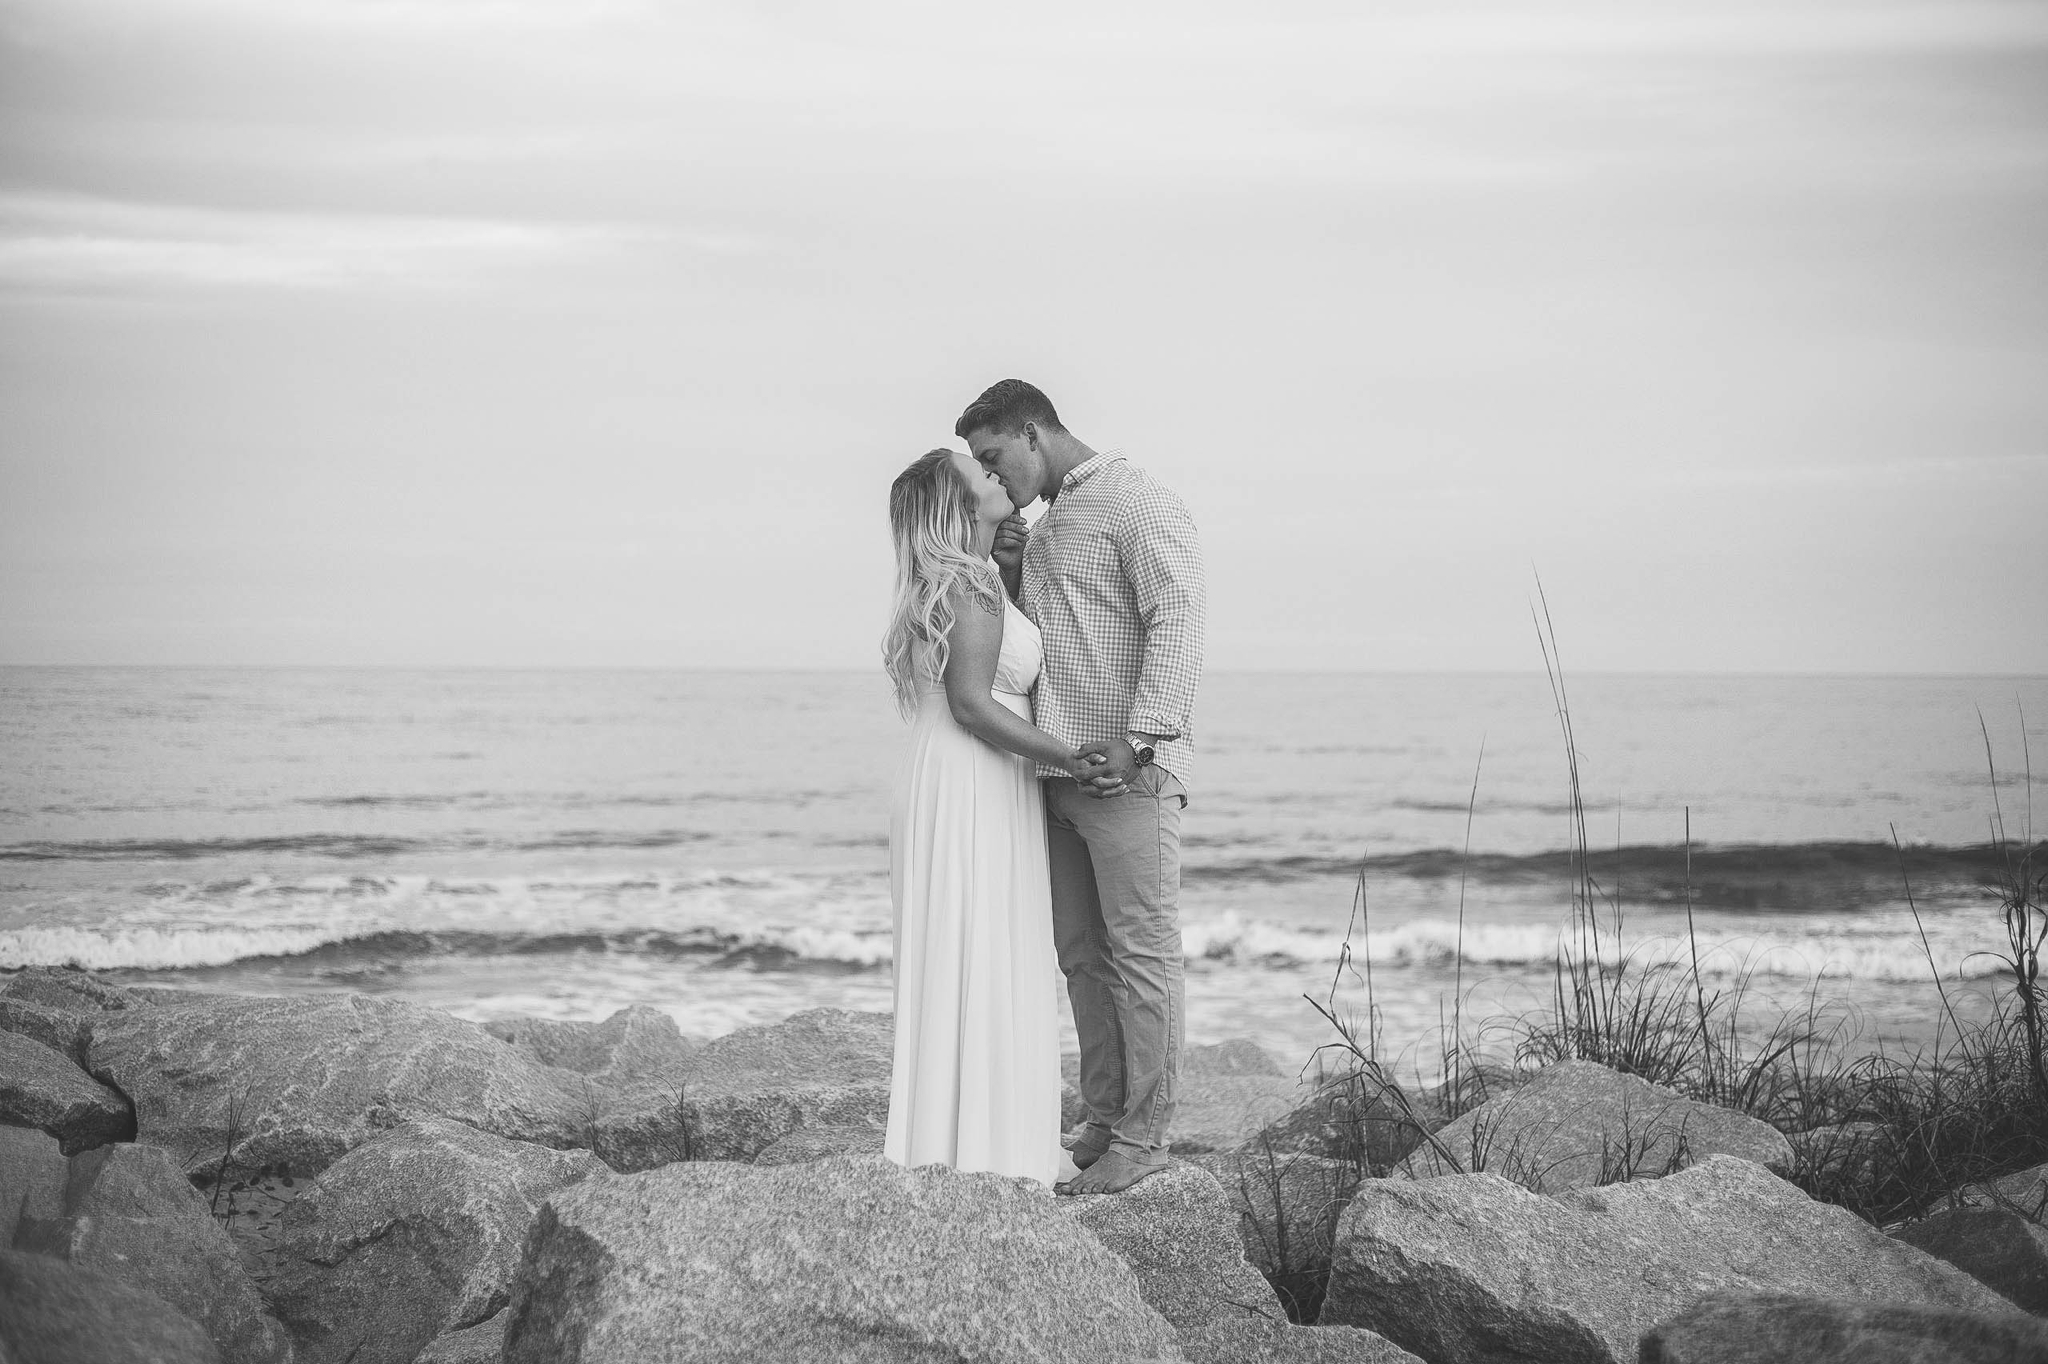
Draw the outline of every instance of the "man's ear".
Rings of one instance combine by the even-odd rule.
[[[1023,427],[1023,431],[1027,439],[1028,447],[1035,450],[1039,447],[1039,435],[1035,423],[1027,420]]]

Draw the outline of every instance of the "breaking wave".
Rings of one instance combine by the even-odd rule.
[[[0,969],[52,964],[98,970],[179,971],[268,962],[302,974],[335,976],[405,967],[438,958],[533,958],[570,955],[687,960],[709,969],[826,973],[881,971],[892,963],[888,928],[801,926],[747,929],[702,923],[678,927],[559,931],[467,928],[411,929],[380,925],[25,928],[0,932]],[[1697,943],[1703,973],[1912,982],[1927,979],[1927,961],[1911,929],[1873,928],[1773,936],[1703,933]],[[1376,932],[1353,944],[1354,960],[1368,952],[1378,971],[1448,971],[1460,965],[1486,971],[1551,970],[1563,941],[1558,928],[1536,925],[1465,924],[1427,918]],[[1276,970],[1334,967],[1342,949],[1342,936],[1231,914],[1183,925],[1183,955],[1197,965]],[[1684,939],[1631,934],[1625,949],[1630,966],[1690,969],[1693,947]],[[1971,955],[1936,928],[1932,947],[1946,977],[1991,977],[2007,969],[1995,958]],[[1597,954],[1606,967],[1620,966],[1623,953],[1604,942]]]
[[[1822,842],[1775,845],[1639,846],[1594,851],[1585,868],[1600,894],[1618,890],[1626,902],[1640,904],[1692,904],[1719,909],[1846,910],[1899,899],[1902,882],[1918,892],[1967,890],[1996,882],[2024,849],[2003,850],[1994,845],[1906,845],[1854,842]],[[1580,871],[1575,856],[1562,851],[1531,854],[1463,853],[1445,848],[1346,860],[1312,855],[1252,858],[1189,868],[1186,875],[1195,882],[1255,885],[1331,877],[1401,878],[1425,881],[1467,880],[1472,884],[1572,884]]]
[[[1530,969],[1550,971],[1567,945],[1578,956],[1595,956],[1610,970],[1626,962],[1633,968],[1671,967],[1691,969],[1694,945],[1683,938],[1631,932],[1621,948],[1606,939],[1590,950],[1567,940],[1557,927],[1531,924],[1478,924],[1422,919],[1372,933],[1351,943],[1355,962],[1369,953],[1373,970],[1452,969],[1458,966],[1497,970]],[[1872,926],[1863,928],[1771,935],[1702,932],[1696,940],[1702,974],[1724,976],[1747,973],[1807,980],[1818,976],[1902,982],[1926,981],[1927,959],[1911,926]],[[1184,954],[1189,960],[1271,967],[1334,966],[1342,949],[1342,937],[1227,915],[1217,920],[1183,927]],[[1931,946],[1946,978],[1995,976],[2007,969],[2001,961],[1983,954],[1973,956],[1936,925]]]
[[[353,933],[316,929],[245,929],[208,927],[185,929],[30,929],[0,933],[0,968],[47,965],[97,970],[169,971],[266,962],[295,963],[317,973],[339,973],[427,958],[593,954],[702,958],[707,966],[727,969],[857,971],[886,966],[891,958],[888,940],[854,932],[812,929],[746,934],[701,927],[675,932],[648,931],[616,934],[387,930]]]

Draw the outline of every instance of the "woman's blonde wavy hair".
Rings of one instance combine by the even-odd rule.
[[[952,451],[935,449],[916,460],[896,478],[890,490],[889,513],[896,560],[895,591],[889,623],[882,645],[886,671],[893,682],[898,708],[906,718],[917,712],[920,682],[941,680],[948,657],[948,637],[956,617],[950,594],[960,588],[967,599],[1000,612],[1004,594],[994,563],[974,553],[975,522],[973,490],[957,468]]]

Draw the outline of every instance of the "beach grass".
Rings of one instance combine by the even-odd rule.
[[[1540,583],[1536,622],[1566,752],[1571,816],[1570,897],[1547,1003],[1521,1014],[1469,1020],[1461,968],[1435,1037],[1390,1050],[1373,997],[1368,884],[1363,867],[1355,885],[1351,917],[1327,998],[1307,998],[1333,1031],[1312,1060],[1342,1180],[1328,1207],[1308,1209],[1309,1226],[1286,1226],[1286,1156],[1252,1165],[1274,1182],[1268,1204],[1282,1225],[1265,1233],[1283,1255],[1271,1277],[1295,1320],[1316,1320],[1343,1201],[1360,1180],[1390,1173],[1375,1135],[1410,1127],[1447,1168],[1528,1179],[1516,1152],[1476,1139],[1449,1150],[1434,1132],[1529,1071],[1563,1060],[1588,1060],[1767,1122],[1790,1136],[1795,1159],[1787,1178],[1810,1194],[1887,1229],[1967,1198],[2001,1203],[2039,1223],[2048,1218],[2048,1198],[2021,1207],[1996,1195],[1994,1180],[2048,1162],[2048,1007],[2039,968],[2048,928],[2048,845],[2033,835],[2031,762],[2021,713],[2021,831],[2009,831],[1989,725],[1982,723],[1991,793],[1992,920],[1983,950],[2005,968],[1987,1016],[1960,1017],[1930,949],[1929,980],[1941,1012],[1932,1044],[1904,1051],[1865,1041],[1853,1016],[1822,999],[1817,979],[1799,1010],[1771,1010],[1752,1001],[1752,970],[1705,974],[1692,915],[1690,818],[1686,814],[1686,959],[1646,953],[1631,938],[1619,880],[1604,882],[1588,832],[1568,695]],[[1623,1139],[1602,1163],[1601,1184],[1669,1172],[1642,1166]],[[1364,1013],[1340,1011],[1337,988],[1348,979],[1364,989]],[[1902,889],[1919,924],[1906,852],[1894,831]],[[1417,1053],[1427,1047],[1436,1084],[1424,1088]],[[1458,949],[1462,966],[1464,910],[1461,878]],[[1475,768],[1465,853],[1480,781]],[[1418,1078],[1404,1087],[1397,1070]]]

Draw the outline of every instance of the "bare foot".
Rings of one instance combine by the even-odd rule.
[[[1166,1162],[1141,1163],[1119,1151],[1112,1150],[1104,1153],[1073,1179],[1056,1187],[1056,1193],[1068,1195],[1112,1194],[1122,1192],[1144,1179],[1165,1169]]]

